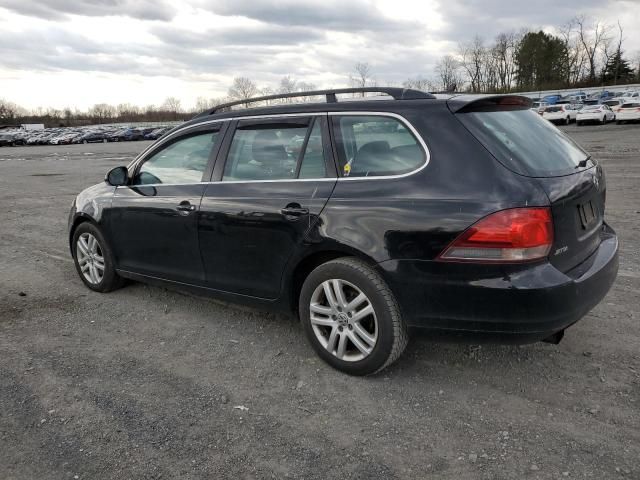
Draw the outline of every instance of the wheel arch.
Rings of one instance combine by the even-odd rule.
[[[374,260],[358,251],[347,248],[334,248],[328,249],[318,250],[311,252],[297,260],[288,275],[285,284],[285,291],[288,295],[288,307],[293,314],[297,314],[299,296],[304,282],[308,275],[317,267],[325,263],[338,258],[349,257],[356,258],[373,267],[377,264]]]
[[[87,214],[83,212],[78,212],[75,217],[69,229],[69,235],[68,240],[70,249],[72,249],[72,243],[74,234],[77,228],[83,223],[89,223],[93,224],[97,228],[99,228],[99,224],[92,217]]]

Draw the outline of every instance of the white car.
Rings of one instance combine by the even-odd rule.
[[[537,101],[532,103],[531,110],[532,110],[541,115],[542,115],[544,110],[549,104],[546,102],[541,101]]]
[[[545,108],[542,114],[543,118],[553,123],[563,123],[567,125],[573,121],[575,121],[580,108],[580,106],[575,104],[556,104]]]
[[[640,101],[636,100],[635,102],[624,103],[619,111],[616,115],[616,124],[620,124],[626,122],[631,122],[640,120]]]
[[[640,93],[636,91],[626,91],[620,98],[626,103],[632,102],[636,102],[640,101]]]
[[[620,110],[621,106],[625,101],[622,97],[619,97],[611,99],[602,102],[602,104],[607,105],[609,106],[614,113],[616,113]]]
[[[581,125],[586,122],[598,122],[603,124],[616,119],[616,115],[607,104],[602,104],[600,105],[585,105],[577,114],[576,121],[576,125]]]

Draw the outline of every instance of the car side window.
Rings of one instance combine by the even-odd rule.
[[[309,128],[308,121],[300,124],[276,123],[257,124],[237,127],[234,134],[225,165],[222,181],[273,180],[294,179],[296,175],[298,162]]]
[[[219,132],[199,133],[177,140],[150,157],[142,164],[132,183],[136,185],[161,184],[183,184],[198,183],[202,181],[202,177],[208,163],[211,150],[218,139]]]
[[[384,116],[346,116],[339,115],[332,118],[340,172],[343,177],[361,177],[405,174],[412,171],[423,165],[426,160],[425,152],[418,142],[416,138],[402,122],[395,118]]]

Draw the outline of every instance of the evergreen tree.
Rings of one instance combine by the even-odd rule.
[[[519,89],[539,90],[563,86],[565,77],[565,70],[567,63],[567,50],[563,41],[559,38],[540,31],[526,33],[518,45],[515,55],[515,62],[517,70],[516,78]]]
[[[613,83],[614,85],[620,83],[629,83],[633,81],[634,77],[634,71],[630,64],[630,62],[622,57],[622,51],[618,50],[614,55],[610,57],[603,69],[602,74],[602,82],[605,84]]]

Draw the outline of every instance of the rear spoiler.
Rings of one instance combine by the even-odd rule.
[[[527,97],[519,95],[457,95],[447,99],[447,105],[452,113],[463,113],[473,111],[522,110],[531,108],[533,101]]]

